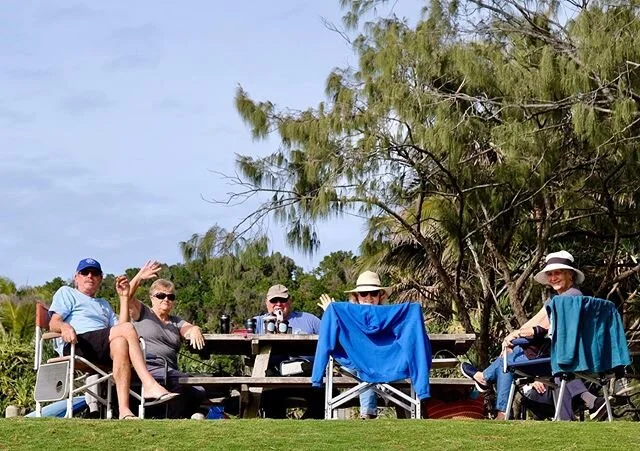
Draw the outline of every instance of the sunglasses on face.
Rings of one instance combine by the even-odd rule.
[[[362,297],[363,298],[370,296],[371,297],[376,297],[380,295],[380,290],[375,290],[373,291],[364,291],[358,292],[358,296]]]
[[[175,301],[176,297],[175,294],[159,292],[152,295],[154,297],[155,297],[160,300],[164,300],[165,298],[170,301]]]
[[[80,271],[79,270],[79,274],[86,277],[87,276],[91,275],[95,277],[99,277],[103,274],[99,271],[95,269],[84,269]]]
[[[290,299],[278,298],[274,298],[268,301],[272,304],[282,303],[283,304],[288,302],[289,300]]]

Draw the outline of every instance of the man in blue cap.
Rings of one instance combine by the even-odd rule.
[[[76,344],[76,353],[97,364],[111,365],[116,388],[119,408],[119,415],[121,419],[137,418],[129,408],[129,393],[132,365],[143,385],[146,400],[155,404],[168,401],[179,395],[169,392],[157,382],[147,370],[136,331],[130,322],[119,321],[109,303],[104,298],[95,298],[103,279],[101,265],[95,259],[85,258],[79,262],[74,277],[75,288],[64,286],[57,290],[53,297],[53,301],[49,309],[50,315],[50,330],[61,334],[62,338],[58,343],[57,350],[60,355],[69,355],[71,342]],[[121,303],[128,301],[129,291],[129,282],[126,276],[118,276],[116,280],[116,289]]]

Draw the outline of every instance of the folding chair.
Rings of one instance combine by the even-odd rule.
[[[542,383],[549,388],[553,390],[554,403],[557,407],[557,386],[551,373],[551,357],[541,357],[524,361],[508,363],[508,358],[503,358],[503,371],[513,373],[514,378],[511,386],[505,416],[506,421],[511,419],[513,405],[516,392],[521,389],[524,385],[537,381]],[[520,338],[513,341],[514,346],[526,347],[530,343],[528,339],[524,338]]]
[[[367,390],[372,390],[383,399],[410,412],[412,418],[421,418],[421,399],[429,397],[429,373],[431,366],[431,349],[425,329],[420,304],[408,303],[380,306],[360,305],[342,302],[331,304],[323,314],[314,364],[312,380],[314,386],[321,385],[323,375],[326,383],[325,398],[325,419],[337,418],[335,410]],[[358,384],[334,396],[334,370],[336,361],[339,365],[339,371],[356,379]],[[395,381],[410,384],[410,395],[393,386]],[[394,359],[395,369],[390,369],[389,358]],[[358,374],[351,372],[349,368],[355,368]]]
[[[631,362],[627,343],[621,318],[614,304],[606,300],[585,296],[556,296],[551,299],[546,308],[550,319],[551,355],[548,359],[535,359],[527,362],[510,365],[505,371],[523,372],[527,365],[538,365],[538,371],[528,371],[529,376],[533,373],[537,377],[553,377],[561,380],[557,395],[554,422],[559,419],[563,399],[567,394],[567,382],[576,378],[594,384],[602,389],[609,421],[613,420],[608,387],[610,380],[624,375],[624,367]],[[508,416],[512,403],[512,396],[515,392],[516,378],[511,388],[507,412]]]
[[[368,390],[372,390],[383,399],[403,408],[409,412],[412,419],[417,419],[421,418],[421,401],[418,397],[412,384],[410,384],[411,391],[409,395],[391,385],[394,382],[407,382],[407,380],[397,381],[393,381],[390,383],[374,383],[362,381],[353,373],[344,368],[340,368],[338,371],[355,379],[360,382],[355,386],[334,396],[334,360],[332,356],[327,364],[325,376],[326,377],[325,406],[325,419],[333,419],[337,418],[337,414],[336,409]]]
[[[36,308],[35,349],[34,368],[37,372],[34,396],[36,403],[35,417],[41,417],[43,404],[65,400],[67,404],[65,418],[73,417],[74,398],[81,394],[90,394],[104,409],[106,418],[110,420],[113,416],[112,405],[112,389],[114,384],[113,375],[111,369],[102,367],[91,362],[85,358],[76,354],[76,345],[71,343],[69,355],[51,358],[44,362],[44,344],[56,338],[61,338],[61,334],[54,332],[49,332],[49,312],[47,306],[37,301]],[[142,387],[140,393],[130,390],[130,394],[140,402],[138,417],[143,418],[145,405]],[[99,389],[101,383],[107,383],[106,390],[103,394]],[[98,376],[87,381],[89,375]]]

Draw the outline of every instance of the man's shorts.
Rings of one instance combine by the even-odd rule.
[[[77,335],[76,354],[85,358],[95,364],[100,364],[111,365],[112,361],[110,354],[109,336],[111,328],[105,328],[96,331],[92,331]],[[70,355],[70,343],[65,343],[63,350],[63,355]]]

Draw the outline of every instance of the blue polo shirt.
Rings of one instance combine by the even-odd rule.
[[[61,316],[63,320],[74,328],[77,334],[89,332],[112,327],[117,324],[118,319],[110,305],[104,298],[93,298],[82,293],[74,288],[65,286],[58,289],[54,295],[52,303],[49,309],[50,318],[55,313]],[[61,356],[64,345],[63,339],[56,339],[56,350]]]
[[[301,312],[293,311],[287,320],[292,330],[292,334],[319,334],[321,320],[314,315],[306,312]],[[256,334],[265,334],[264,325],[264,318],[270,314],[264,314],[254,318],[256,319]]]

